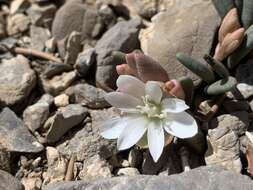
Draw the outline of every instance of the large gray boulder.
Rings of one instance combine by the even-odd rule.
[[[22,184],[15,178],[10,174],[2,170],[0,170],[0,189],[3,190],[24,190],[24,188]]]
[[[91,190],[97,190],[101,189],[106,190],[123,190],[121,189],[128,190],[176,190],[204,190],[236,190],[240,189],[247,190],[251,190],[253,187],[253,183],[249,177],[234,173],[226,170],[220,167],[201,167],[178,175],[164,176],[143,176],[123,177],[111,178],[99,179],[91,181],[62,182],[60,183],[50,185],[43,190],[75,190],[73,189],[84,190],[88,189]]]
[[[196,85],[200,82],[199,78],[176,60],[176,52],[182,52],[191,56],[206,64],[202,58],[204,54],[209,53],[212,46],[214,37],[220,20],[210,0],[204,0],[182,1],[179,0],[174,2],[170,9],[167,11],[158,13],[157,15],[152,18],[152,23],[148,28],[141,30],[139,38],[141,43],[141,47],[144,53],[156,60],[165,68],[171,78],[176,78],[184,76],[188,76],[193,79]]]

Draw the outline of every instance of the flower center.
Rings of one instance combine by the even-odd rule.
[[[151,100],[150,101],[150,97],[146,95],[147,96],[143,96],[142,98],[144,105],[142,106],[137,106],[137,110],[138,109],[140,113],[145,115],[149,118],[165,119],[164,118],[166,117],[164,113],[162,112],[161,105],[159,104],[157,104]]]

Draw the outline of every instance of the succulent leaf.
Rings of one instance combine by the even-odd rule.
[[[177,56],[178,61],[179,61],[186,67],[201,78],[206,82],[209,83],[211,83],[215,81],[215,76],[213,72],[208,66],[203,64],[187,55],[186,55],[182,53],[177,53],[176,58]]]
[[[204,57],[204,58],[206,61],[213,69],[220,77],[224,78],[228,78],[229,76],[229,72],[223,64],[219,61],[215,59],[211,56],[206,54]]]
[[[230,77],[226,79],[222,79],[210,85],[205,88],[205,93],[209,95],[218,95],[222,94],[231,90],[235,87],[237,82],[235,78],[230,76]]]
[[[243,6],[242,13],[241,17],[242,23],[245,29],[248,29],[253,23],[253,1],[251,0],[243,0]]]
[[[238,48],[229,56],[228,61],[228,68],[232,69],[233,68],[249,53],[252,51],[253,47],[253,25],[246,30],[244,38],[239,48]]]

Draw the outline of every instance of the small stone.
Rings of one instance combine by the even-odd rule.
[[[54,98],[53,97],[47,94],[45,95],[43,95],[40,100],[36,103],[26,108],[24,112],[23,113],[23,119],[26,126],[33,132],[34,132],[43,126],[44,122],[48,119],[49,115],[50,111],[49,113],[50,105],[53,103],[50,103],[50,100],[46,100],[50,97],[50,98]]]
[[[212,101],[210,100],[206,100],[202,102],[201,102],[199,106],[199,108],[202,114],[206,115],[211,112],[212,108]]]
[[[111,106],[105,101],[104,97],[106,94],[106,92],[101,89],[95,87],[91,85],[84,83],[86,84],[78,84],[70,87],[64,92],[70,97],[70,101],[76,103],[81,104],[84,106],[86,106],[93,109],[100,109],[105,108]]]
[[[4,171],[0,170],[0,189],[3,190],[24,190],[24,186],[14,177],[10,174]]]
[[[50,79],[44,79],[42,82],[44,90],[49,93],[55,95],[59,94],[61,92],[70,86],[72,82],[76,79],[76,75],[77,76],[75,71],[70,71],[72,72],[65,72],[60,75],[57,75],[53,77]]]
[[[129,153],[128,159],[130,166],[134,168],[138,168],[141,164],[143,159],[143,156],[140,150],[136,149],[131,149]]]
[[[36,77],[35,72],[31,69],[29,64],[29,60],[22,56],[23,55],[18,55],[18,56],[12,59],[8,60],[3,60],[3,61],[0,65],[0,102],[4,103],[5,105],[10,106],[15,104],[20,103],[26,99],[34,87],[36,83]]]
[[[124,168],[131,166],[130,165],[129,161],[127,160],[121,160],[121,166]]]
[[[237,111],[247,111],[249,108],[249,103],[247,101],[231,100],[227,100],[223,102],[223,105],[227,112],[228,111],[230,113]]]
[[[100,177],[112,177],[111,170],[112,172],[112,169],[110,165],[103,159],[100,156],[96,155],[95,156],[84,162],[84,167],[82,171],[80,172],[79,177],[82,179],[90,179]]]
[[[130,168],[122,168],[117,171],[116,175],[119,176],[133,176],[140,175],[140,173],[137,168],[132,168],[128,167]]]
[[[238,85],[236,86],[239,91],[244,98],[246,99],[252,96],[253,96],[253,85],[249,85],[245,83],[238,83],[240,84],[236,84]]]
[[[43,51],[45,46],[46,41],[50,38],[50,33],[47,29],[40,27],[39,27],[32,25],[30,28],[31,44],[31,48],[41,51]]]
[[[53,21],[54,15],[56,11],[56,7],[53,3],[49,3],[42,5],[40,5],[33,3],[29,9],[27,11],[28,15],[31,20],[32,24],[36,26],[46,27],[46,28],[50,29]]]
[[[28,153],[36,153],[41,152],[44,148],[41,144],[37,142],[37,140],[33,137],[25,126],[25,125],[22,120],[17,117],[14,112],[13,112],[8,108],[4,108],[0,113],[0,142],[6,150],[11,152]]]
[[[101,86],[113,88],[115,87],[115,83],[118,76],[115,69],[116,65],[120,64],[116,58],[110,54],[114,51],[122,51],[128,53],[134,50],[139,48],[139,44],[138,35],[142,24],[141,20],[136,18],[137,19],[132,19],[128,21],[123,21],[119,22],[107,31],[98,41],[95,48],[97,55],[97,63],[96,82]]]
[[[67,64],[74,65],[76,61],[78,55],[81,50],[81,33],[74,31],[68,36],[68,38],[67,43],[65,49],[65,54],[64,63]]]
[[[65,107],[64,107],[60,110],[58,110],[56,114],[47,120],[47,121],[44,126],[44,129],[48,129],[46,136],[46,138],[49,143],[53,143],[57,141],[69,130],[80,123],[84,120],[88,113],[87,109],[78,104],[71,104]]]
[[[40,76],[47,79],[49,79],[57,75],[60,75],[64,73],[64,72],[68,72],[73,70],[72,66],[67,64],[62,63],[58,63],[50,62],[49,63],[48,62],[42,70],[44,71],[36,71],[43,74]],[[39,66],[39,67],[41,67],[41,63]],[[38,66],[39,65],[37,65],[34,67]]]
[[[221,128],[227,128],[234,131],[238,136],[243,135],[247,129],[249,125],[249,123],[248,112],[244,111],[237,111],[239,112],[234,112],[230,114],[225,114],[221,115],[216,118],[212,119],[210,123],[210,129]]]
[[[21,13],[17,13],[19,14],[16,14],[12,16],[8,17],[7,22],[7,29],[8,35],[14,35],[20,33],[22,33],[28,30],[30,22],[30,18],[25,15]]]
[[[57,96],[54,98],[54,103],[56,106],[57,107],[64,107],[68,105],[69,103],[69,96],[66,95],[66,94],[62,94]]]
[[[43,185],[45,185],[56,182],[61,181],[63,181],[66,173],[67,165],[68,162],[66,158],[62,157],[57,150],[53,147],[47,147],[46,150],[47,161],[48,163],[47,171],[43,173],[43,179],[44,177]]]
[[[77,71],[81,76],[85,77],[88,73],[90,70],[92,66],[94,66],[96,60],[96,56],[94,48],[89,48],[91,49],[87,49],[78,55],[78,57],[74,66]]]

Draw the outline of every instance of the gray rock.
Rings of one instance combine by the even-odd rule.
[[[5,19],[4,14],[1,14],[0,12],[0,39],[4,38],[6,35],[6,23]]]
[[[213,6],[210,0],[195,0],[193,1],[175,1],[168,11],[164,12],[161,12],[152,18],[152,23],[148,28],[141,30],[140,35],[141,49],[148,55],[159,62],[166,70],[171,78],[178,78],[184,76],[188,76],[193,79],[195,84],[199,84],[200,80],[196,75],[191,72],[176,60],[176,53],[182,52],[191,56],[206,65],[202,58],[204,54],[209,53],[212,47],[213,41],[220,19]],[[203,14],[203,10],[205,10],[205,14]]]
[[[57,95],[64,90],[68,88],[75,79],[76,79],[77,75],[75,71],[70,71],[72,72],[65,72],[60,75],[57,75],[55,76],[50,79],[46,79],[42,78],[42,83],[44,91],[51,94],[56,95]]]
[[[115,57],[111,56],[112,51],[118,50],[123,52],[128,53],[139,47],[139,42],[138,37],[139,31],[142,25],[141,20],[139,19],[131,19],[133,20],[119,22],[107,31],[97,43],[95,48],[97,55],[97,67],[96,80],[99,85],[103,86],[107,86],[111,88],[115,87],[115,82],[117,78],[116,69],[116,64],[122,64],[118,62]]]
[[[152,190],[156,189],[163,190],[172,190],[176,189],[185,190],[204,190],[202,189],[211,190],[215,190],[219,189],[226,190],[239,190],[237,189],[251,190],[253,187],[253,183],[249,177],[234,173],[235,172],[227,171],[223,168],[219,167],[201,167],[178,175],[166,176],[145,176],[121,177],[105,179],[99,179],[91,181],[62,182],[61,183],[53,184],[45,188],[44,190],[63,190],[78,189],[83,190],[87,189],[92,190],[96,190],[100,189],[107,190],[111,189],[118,190],[124,189],[135,190]]]
[[[111,106],[105,101],[104,97],[106,93],[106,92],[100,89],[86,83],[84,84],[79,84],[69,87],[65,92],[69,97],[70,95],[70,101],[72,102],[81,104],[90,108],[97,109],[105,108]]]
[[[79,176],[82,180],[89,179],[93,179],[99,177],[112,177],[112,168],[107,162],[107,161],[102,158],[98,155],[92,156],[94,157],[87,159],[89,160],[84,161],[83,167],[84,168],[80,171]]]
[[[133,168],[129,167],[130,168],[122,168],[118,170],[116,174],[118,175],[116,176],[135,176],[140,175],[140,173],[137,168]]]
[[[24,14],[20,13],[13,15],[8,18],[7,21],[7,31],[8,35],[13,35],[27,31],[29,27],[30,21],[29,17]]]
[[[57,141],[68,131],[75,126],[79,124],[84,120],[88,113],[87,109],[78,104],[71,104],[58,110],[56,114],[47,120],[47,121],[44,126],[45,129],[48,129],[46,136],[47,142],[52,143],[56,142]]]
[[[3,60],[1,64],[0,65],[0,102],[3,102],[5,105],[10,106],[21,102],[25,99],[26,99],[34,87],[36,83],[36,77],[35,72],[31,69],[29,64],[29,60],[24,57],[20,55],[18,55],[18,56],[12,59],[8,60]]]
[[[68,36],[68,37],[65,49],[65,54],[64,63],[67,64],[74,65],[76,61],[78,55],[81,50],[81,33],[74,31]]]
[[[40,26],[45,27],[50,29],[51,27],[56,10],[56,6],[54,4],[50,3],[44,4],[45,5],[40,5],[33,3],[29,9],[28,8],[27,13],[31,20],[31,23],[36,26]]]
[[[94,48],[89,48],[91,49],[87,49],[79,54],[75,64],[74,66],[78,73],[79,74],[84,77],[87,75],[90,70],[92,66],[94,66],[96,60],[96,56]]]
[[[81,32],[82,36],[82,41],[86,39],[97,37],[101,32],[103,28],[103,23],[101,23],[101,20],[96,10],[92,9],[91,7],[87,7],[82,1],[67,1],[57,12],[54,19],[52,29],[52,33],[53,35],[58,41],[63,39],[67,36],[73,31]]]
[[[237,111],[239,112],[234,112],[230,114],[225,114],[221,115],[216,118],[212,119],[210,123],[210,129],[221,128],[227,128],[232,130],[239,136],[244,134],[247,129],[249,125],[249,121],[248,114],[246,111]]]
[[[99,8],[98,13],[101,18],[103,22],[108,27],[106,28],[111,28],[117,21],[117,17],[112,9],[108,4],[105,4],[103,5]]]
[[[39,152],[43,150],[43,146],[33,137],[25,126],[22,120],[21,120],[16,116],[14,112],[13,112],[8,108],[4,108],[0,113],[0,142],[6,150],[11,152],[30,153],[35,153]]]
[[[26,108],[24,112],[23,113],[23,119],[26,126],[33,132],[42,127],[44,123],[48,118],[50,113],[49,110],[51,103],[52,105],[53,97],[50,95],[46,94],[41,97],[41,98],[38,102]]]
[[[45,44],[45,43],[50,37],[50,33],[47,29],[40,27],[39,27],[32,25],[30,28],[31,43],[31,47],[34,49],[41,51],[44,50]]]
[[[73,134],[66,137],[70,140],[62,142],[57,145],[57,148],[61,154],[68,156],[72,154],[76,154],[77,161],[83,161],[88,159],[98,154],[103,158],[106,159],[110,157],[115,153],[116,153],[116,142],[114,141],[109,141],[105,139],[100,135],[99,130],[99,129],[103,122],[108,120],[108,119],[119,115],[111,108],[110,109],[100,110],[90,110],[90,114],[92,119],[92,124],[88,123],[84,126],[78,131],[74,134]]]
[[[62,74],[64,72],[68,72],[72,70],[73,70],[72,66],[67,64],[54,63],[50,62],[51,63],[46,64],[46,66],[43,70],[42,73],[42,77],[48,79],[52,78],[53,76]],[[40,71],[39,73],[41,73]]]
[[[244,100],[245,101],[241,100],[243,101],[233,100],[228,100],[226,101],[225,102],[224,100],[223,105],[227,112],[228,111],[230,113],[237,111],[247,111],[249,108],[249,104],[248,102]]]
[[[0,170],[0,189],[3,190],[24,190],[24,186],[22,185],[20,181],[19,181],[10,174],[4,171]]]
[[[231,129],[227,127],[220,127],[208,131],[208,149],[205,156],[205,160],[207,165],[221,165],[227,168],[228,169],[238,173],[240,173],[242,169],[242,164],[240,158],[240,151],[239,138],[236,132],[235,132]]]
[[[1,144],[0,146],[0,170],[5,170],[3,171],[11,172],[11,153],[6,150],[6,148],[4,148]]]

